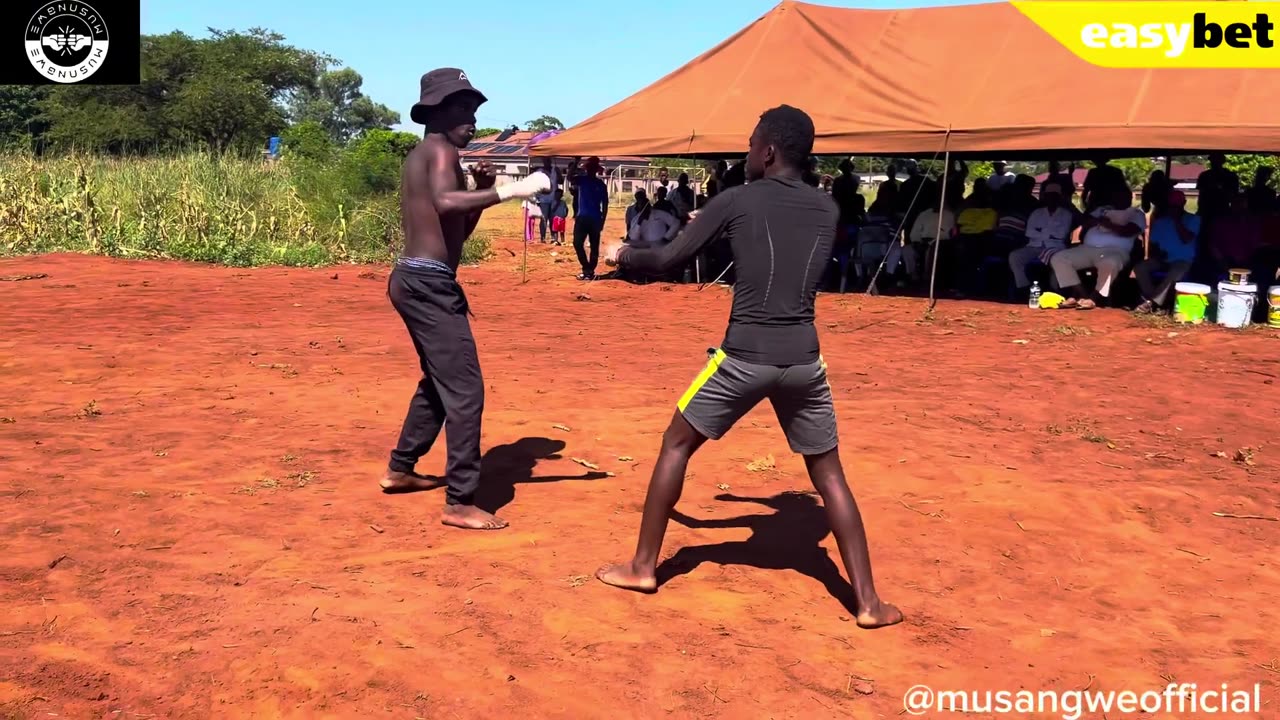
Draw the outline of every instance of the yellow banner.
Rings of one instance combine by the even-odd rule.
[[[1012,5],[1079,57],[1098,66],[1117,68],[1280,68],[1280,49],[1275,48],[1278,32],[1271,17],[1273,9],[1280,20],[1280,4],[1273,2],[1248,2],[1237,0],[1189,2],[1177,1],[1129,1],[1013,0]]]

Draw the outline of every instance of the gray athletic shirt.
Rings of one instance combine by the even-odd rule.
[[[762,365],[789,366],[813,363],[819,359],[819,345],[814,322],[817,289],[831,256],[838,217],[837,206],[826,194],[793,178],[766,178],[727,190],[711,200],[673,242],[659,249],[626,249],[619,261],[622,267],[653,274],[662,274],[685,263],[710,242],[723,238],[731,249],[736,273],[732,310],[722,349],[734,359]]]

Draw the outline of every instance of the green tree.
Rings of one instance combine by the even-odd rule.
[[[538,133],[554,130],[561,130],[566,129],[564,125],[559,119],[549,115],[543,115],[526,123],[526,130]]]
[[[296,92],[291,99],[291,121],[295,123],[306,122],[315,122],[326,129],[332,139],[340,143],[344,143],[364,132],[375,129],[387,129],[400,122],[400,115],[384,105],[375,103],[361,92],[363,80],[360,74],[350,67],[337,70],[326,71],[321,74],[313,87],[305,87]]]
[[[1157,169],[1156,163],[1151,158],[1130,158],[1110,161],[1110,164],[1121,170],[1129,187],[1135,190],[1147,182],[1153,171]]]
[[[266,139],[287,127],[284,105],[296,93],[315,88],[321,73],[332,61],[330,57],[286,45],[282,35],[258,28],[244,32],[211,30],[209,38],[195,39],[178,32],[157,36],[143,36],[141,47],[141,83],[136,86],[73,86],[52,88],[40,107],[49,124],[47,139],[55,145],[118,152],[151,150],[166,146],[199,143],[216,150],[262,147]]]
[[[321,162],[327,162],[335,156],[339,149],[338,145],[334,142],[326,128],[316,121],[305,121],[291,126],[283,131],[281,135],[281,140],[288,156]]]
[[[1269,183],[1272,188],[1276,188],[1280,173],[1280,157],[1272,155],[1233,155],[1227,155],[1226,167],[1238,174],[1242,188],[1251,186],[1258,169],[1262,167],[1269,167],[1273,169],[1274,173]]]
[[[22,144],[30,145],[33,139],[40,138],[48,127],[40,108],[41,103],[47,94],[48,86],[0,86],[0,146],[8,146]]]
[[[491,128],[486,127],[476,129],[475,137],[480,138],[500,134],[503,130],[499,128]]]

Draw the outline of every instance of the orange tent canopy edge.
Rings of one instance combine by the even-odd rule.
[[[833,8],[788,0],[728,39],[657,82],[532,149],[539,156],[631,155],[708,157],[745,153],[747,140],[761,112],[785,102],[811,114],[817,131],[815,154],[890,155],[934,153],[1043,156],[1052,151],[1204,151],[1266,152],[1280,150],[1280,70],[1108,69],[1082,61],[1008,3],[893,10]]]

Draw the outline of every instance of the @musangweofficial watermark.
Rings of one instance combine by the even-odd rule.
[[[0,37],[13,37],[14,41],[0,40],[0,53],[8,53],[8,58],[0,63],[0,84],[137,84],[140,78],[140,0],[7,0],[0,9],[0,28],[8,28]],[[24,34],[21,43],[15,41],[19,27]]]
[[[1096,691],[1083,690],[1043,691],[937,690],[925,685],[914,685],[903,697],[904,712],[914,716],[932,716],[942,713],[985,713],[1021,716],[1028,714],[1057,714],[1062,720],[1101,717],[1104,712],[1116,715],[1151,713],[1240,716],[1257,717],[1261,707],[1261,685],[1257,684],[1247,689],[1231,689],[1226,683],[1208,690],[1193,683],[1171,683],[1162,690],[1136,691]]]

